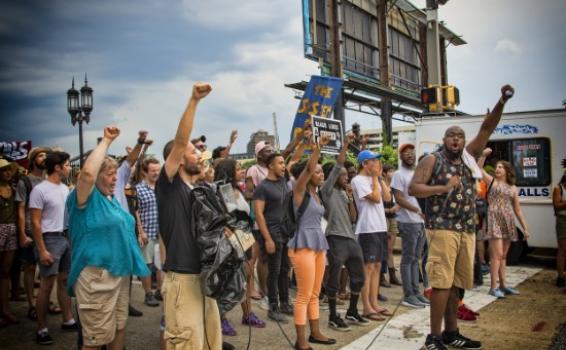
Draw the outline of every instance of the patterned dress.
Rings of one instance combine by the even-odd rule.
[[[488,203],[489,203],[487,219],[487,229],[484,239],[507,239],[513,241],[517,241],[518,237],[515,223],[514,212],[512,204],[513,192],[513,186],[506,183],[494,180],[493,186],[488,194]]]

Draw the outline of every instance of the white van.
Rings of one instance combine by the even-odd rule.
[[[486,164],[494,164],[498,160],[508,160],[515,170],[521,205],[530,233],[528,247],[536,247],[557,248],[555,221],[552,203],[552,188],[560,179],[563,173],[561,162],[566,156],[566,110],[562,109],[505,113],[488,143],[493,152]],[[464,129],[468,142],[476,135],[485,116],[454,116],[442,115],[431,116],[425,115],[416,122],[415,141],[417,156],[434,151],[441,143],[445,131],[449,126],[457,125]],[[517,258],[526,251],[527,244],[515,244],[512,249],[513,258]]]

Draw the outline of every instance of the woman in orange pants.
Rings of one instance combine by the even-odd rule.
[[[319,297],[325,266],[328,244],[320,224],[324,213],[324,208],[317,192],[317,188],[322,184],[324,177],[322,169],[318,162],[320,155],[320,147],[328,144],[328,138],[322,137],[319,144],[312,144],[313,153],[307,163],[304,162],[296,165],[292,170],[297,180],[293,189],[293,201],[297,225],[295,235],[288,243],[289,257],[294,268],[297,284],[297,291],[294,308],[294,319],[297,335],[295,349],[310,349],[308,342],[313,343],[331,345],[336,343],[336,339],[331,339],[325,336],[320,332],[319,321]],[[305,326],[308,317],[311,332],[307,342],[305,335]],[[304,200],[307,201],[304,211],[299,218],[297,214]]]

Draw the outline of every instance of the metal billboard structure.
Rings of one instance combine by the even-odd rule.
[[[430,40],[431,17],[429,9],[425,12],[406,0],[302,0],[304,44],[304,54],[306,58],[319,62],[322,74],[344,78],[342,96],[335,109],[334,117],[341,120],[345,127],[343,109],[355,111],[381,117],[385,136],[390,142],[392,119],[411,122],[425,110],[420,100],[420,90],[436,79],[429,79],[429,71],[433,74],[438,71],[442,85],[447,85],[446,47],[451,44],[456,45],[467,44],[462,38],[451,31],[442,24],[435,23],[439,39],[435,46],[439,49],[439,63],[436,71],[428,68],[427,34]],[[285,84],[296,91],[298,97],[305,88],[306,82]]]

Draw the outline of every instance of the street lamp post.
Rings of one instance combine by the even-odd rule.
[[[84,155],[83,150],[83,141],[82,124],[84,120],[88,125],[90,118],[90,114],[93,109],[93,89],[88,86],[87,77],[85,73],[85,81],[84,85],[80,90],[80,105],[79,102],[79,92],[74,87],[74,76],[72,82],[72,87],[67,92],[67,105],[68,111],[71,117],[71,121],[73,126],[78,122],[79,126],[80,158],[80,168],[82,168]]]

